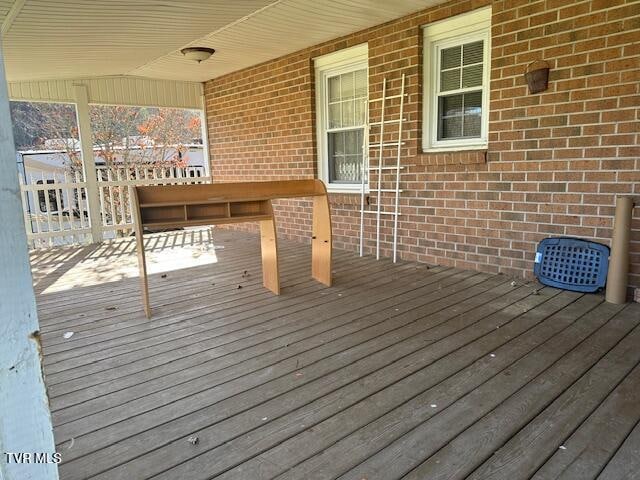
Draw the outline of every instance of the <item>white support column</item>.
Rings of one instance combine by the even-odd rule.
[[[102,219],[100,211],[100,198],[93,149],[94,144],[89,112],[88,94],[86,85],[80,84],[73,85],[76,105],[77,119],[84,172],[84,176],[87,188],[87,197],[91,229],[92,239],[94,243],[101,242],[103,238],[102,223]]]
[[[48,400],[42,374],[39,327],[28,254],[26,233],[22,214],[21,199],[9,107],[7,87],[2,53],[0,48],[0,217],[2,221],[0,225],[0,436],[0,480],[58,480],[57,464],[51,463],[17,463],[18,458],[25,459],[24,453],[29,453],[33,462],[33,453],[44,454],[53,462],[55,448]]]
[[[206,98],[203,93],[201,96],[201,102],[202,108],[200,113],[201,119],[201,131],[203,146],[203,159],[205,167],[205,172],[207,176],[211,176],[211,160],[209,152],[208,124],[207,119]]]

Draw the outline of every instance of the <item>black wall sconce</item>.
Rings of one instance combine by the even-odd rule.
[[[537,60],[527,65],[524,75],[526,81],[529,89],[529,93],[534,94],[547,90],[548,86],[549,70],[550,72],[549,64],[545,61]]]

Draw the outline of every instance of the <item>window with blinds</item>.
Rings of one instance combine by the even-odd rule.
[[[487,148],[488,113],[489,54],[490,48],[490,8],[484,8],[424,27],[424,92],[425,96],[423,142],[423,150]]]
[[[437,104],[438,112],[438,140],[445,140],[465,138],[477,138],[481,136],[482,101],[484,41],[478,41],[439,50],[439,83]]]

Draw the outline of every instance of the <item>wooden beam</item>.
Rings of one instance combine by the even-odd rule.
[[[26,1],[27,0],[15,0],[13,4],[7,14],[0,28],[0,32],[3,36],[8,33],[12,26],[15,20],[18,16],[22,9]]]
[[[22,213],[21,199],[10,115],[6,80],[2,53],[0,47],[0,216],[2,223],[0,231],[0,362],[0,477],[4,480],[49,480],[58,478],[56,463],[31,463],[27,464],[8,462],[5,454],[9,452],[20,453],[42,453],[52,458],[55,451],[48,399],[43,380],[41,358],[40,334],[28,254],[26,233]]]

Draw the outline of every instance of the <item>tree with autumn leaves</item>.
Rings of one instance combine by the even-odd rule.
[[[180,109],[119,106],[91,105],[90,116],[94,145],[94,159],[98,167],[98,180],[103,181],[147,178],[146,173],[159,168],[166,170],[187,167],[188,144],[201,143],[201,128],[199,115],[193,111]],[[10,102],[16,150],[59,150],[72,179],[78,171],[84,177],[75,109],[73,105],[52,103]],[[127,223],[122,212],[127,212],[128,208],[121,209],[120,205],[128,205],[128,188],[119,186],[106,188],[102,196],[104,223]]]
[[[104,165],[110,170],[114,170],[141,167],[186,167],[185,153],[188,149],[187,145],[201,140],[200,118],[196,112],[180,109],[119,106],[91,105],[90,115],[94,144],[94,154],[96,162]],[[74,106],[69,104],[20,102],[11,102],[11,109],[16,149],[42,149],[46,146],[61,150],[67,155],[70,169],[75,170],[81,167],[77,124]]]
[[[93,106],[90,112],[94,138],[94,145],[97,150],[96,155],[109,169],[128,168],[139,166],[158,167],[186,167],[187,145],[201,138],[200,118],[191,111],[165,108],[135,108],[120,106]]]

